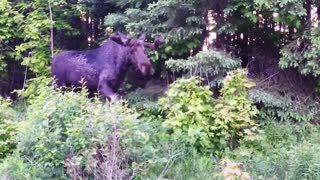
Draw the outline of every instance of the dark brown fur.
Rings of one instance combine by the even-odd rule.
[[[96,49],[84,51],[65,51],[55,56],[51,62],[51,73],[56,79],[56,84],[59,86],[74,86],[78,87],[81,86],[80,81],[83,79],[86,83],[87,88],[91,91],[98,91],[105,97],[112,99],[116,98],[116,92],[122,83],[123,81],[129,66],[132,65],[138,69],[143,75],[148,75],[150,72],[152,64],[145,53],[145,47],[153,48],[154,49],[164,42],[163,38],[159,36],[156,37],[154,43],[149,43],[143,42],[145,38],[145,34],[138,39],[130,39],[125,35],[121,33],[114,33],[102,46]]]

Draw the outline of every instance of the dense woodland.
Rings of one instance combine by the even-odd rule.
[[[320,179],[320,95],[320,27],[320,1],[316,0],[22,0],[0,0],[0,179],[233,179]],[[134,39],[145,32],[149,42],[157,35],[163,36],[166,42],[155,51],[146,51],[153,65],[152,75],[143,76],[132,67],[128,71],[125,81],[117,93],[122,96],[120,101],[110,102],[98,95],[90,96],[84,85],[82,89],[57,88],[50,73],[50,61],[57,54],[65,50],[84,50],[98,48],[113,32],[121,31]]]

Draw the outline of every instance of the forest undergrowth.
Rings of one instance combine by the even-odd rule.
[[[320,179],[319,167],[320,145],[318,140],[320,129],[309,121],[293,121],[289,119],[276,120],[268,118],[260,112],[248,97],[248,90],[254,87],[255,83],[247,78],[245,70],[240,69],[228,73],[224,79],[220,98],[214,98],[208,86],[198,86],[204,80],[200,78],[181,79],[170,85],[166,93],[157,99],[153,99],[153,106],[142,106],[129,95],[129,101],[124,100],[114,103],[103,102],[97,98],[88,99],[86,89],[79,92],[55,90],[50,83],[50,79],[40,79],[32,81],[27,90],[19,93],[28,99],[13,103],[5,99],[1,99],[1,133],[0,137],[2,141],[0,148],[1,156],[0,173],[2,179],[161,179]]]

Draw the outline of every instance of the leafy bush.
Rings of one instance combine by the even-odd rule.
[[[27,110],[26,120],[19,124],[19,131],[16,137],[18,144],[18,149],[26,163],[31,167],[42,166],[46,174],[41,176],[41,178],[65,178],[69,177],[96,178],[125,178],[139,176],[148,176],[148,173],[142,174],[142,172],[148,172],[149,168],[165,166],[172,153],[174,154],[174,144],[168,138],[156,122],[145,122],[137,118],[140,114],[128,108],[125,102],[120,102],[115,104],[103,103],[96,99],[88,99],[86,95],[86,90],[83,90],[78,93],[71,91],[67,91],[61,92],[58,88],[55,92],[52,87],[44,83],[38,86],[37,92],[37,96],[33,97]]]
[[[216,125],[211,128],[215,134],[214,143],[224,145],[228,142],[226,140],[233,140],[238,138],[242,138],[246,136],[252,136],[256,130],[256,125],[253,119],[259,112],[249,99],[247,97],[248,89],[254,86],[255,84],[247,79],[247,71],[243,69],[237,69],[239,70],[232,71],[228,73],[224,80],[224,85],[221,91],[222,97],[214,107],[214,124]],[[233,146],[231,141],[231,146]]]
[[[186,141],[192,145],[199,146],[204,149],[208,149],[213,146],[211,141],[214,135],[211,131],[211,127],[213,126],[213,114],[214,100],[211,92],[208,87],[203,87],[198,85],[200,82],[200,78],[192,78],[190,79],[182,79],[178,80],[171,85],[169,90],[166,93],[166,97],[159,100],[159,102],[166,114],[166,118],[163,123],[165,127],[172,129],[175,133],[179,134],[183,133],[185,135]]]
[[[48,1],[17,2],[15,1],[2,0],[0,6],[0,24],[2,33],[0,39],[1,43],[0,48],[9,48],[9,51],[3,51],[0,56],[0,71],[6,69],[4,68],[7,64],[12,63],[16,60],[20,60],[22,64],[28,66],[29,69],[36,73],[44,75],[49,73],[49,69],[48,66],[50,58],[50,49],[48,45],[50,42],[50,30],[52,25],[56,32],[73,33],[79,33],[71,27],[67,21],[71,22],[71,17],[74,17],[79,14],[74,5],[71,4],[64,0],[53,0],[51,4],[53,10],[52,12],[54,18],[52,23],[48,15]],[[59,33],[56,33],[58,37]]]
[[[222,172],[219,173],[214,176],[218,177],[222,177],[225,179],[234,179],[249,180],[251,179],[249,173],[245,172],[240,169],[240,167],[242,164],[243,163],[233,162],[228,159],[225,159],[220,162],[220,163],[223,167]]]
[[[12,137],[17,131],[16,126],[17,112],[13,109],[10,107],[11,103],[5,100],[0,97],[0,160],[7,156],[8,153],[12,153],[15,148],[16,145],[12,138]]]
[[[319,114],[319,103],[313,100],[303,101],[305,100],[299,100],[299,98],[292,99],[291,97],[285,96],[280,95],[279,93],[275,91],[265,90],[261,88],[257,88],[249,91],[249,97],[254,103],[259,104],[260,108],[260,115],[261,119],[271,119],[285,121],[309,122],[316,119]]]
[[[129,106],[136,109],[140,112],[145,113],[142,111],[159,111],[159,107],[157,103],[158,99],[162,96],[163,96],[164,92],[167,90],[168,86],[167,84],[160,81],[149,81],[144,89],[140,88],[136,89],[136,90],[129,93],[126,97],[127,101],[128,99]]]
[[[221,161],[214,157],[205,155],[192,151],[191,153],[187,153],[180,157],[175,161],[173,163],[168,172],[163,178],[170,179],[185,179],[190,180],[205,179],[209,180],[224,179],[241,179],[245,180],[250,179],[249,173],[243,171],[243,164],[230,161],[226,159]]]
[[[44,170],[42,166],[38,166],[34,164],[32,166],[28,163],[26,163],[25,159],[22,158],[20,154],[16,153],[12,154],[14,155],[7,156],[4,160],[0,165],[0,179],[24,179],[28,180],[35,179],[40,179],[46,177],[46,173],[47,174]]]
[[[23,99],[25,104],[29,105],[35,103],[32,101],[37,101],[38,96],[43,95],[44,93],[44,91],[53,91],[49,88],[43,86],[50,86],[50,85],[52,82],[52,78],[49,78],[44,76],[40,76],[26,81],[25,88],[23,89],[17,90],[13,90],[19,95],[20,99]]]
[[[128,104],[130,108],[134,109],[139,112],[140,116],[139,117],[140,119],[144,119],[144,121],[161,122],[163,118],[161,112],[161,108],[158,103],[158,99],[161,97],[167,87],[155,86],[153,87],[146,87],[146,89],[142,89],[138,88],[138,89],[130,93],[126,96],[127,101],[128,99]]]
[[[245,166],[246,171],[250,173],[254,179],[260,178],[267,179],[319,179],[320,176],[319,171],[319,166],[318,161],[320,153],[319,152],[320,148],[319,144],[312,144],[307,142],[303,142],[289,147],[285,147],[269,148],[264,154],[260,153],[254,153],[247,157],[242,159]]]
[[[207,156],[193,151],[194,152],[184,154],[184,155],[179,158],[173,163],[168,172],[165,178],[170,179],[186,179],[190,180],[207,179],[216,179],[213,175],[218,173],[220,169],[219,164],[219,160],[211,156]]]
[[[289,147],[298,143],[301,142],[313,139],[313,136],[318,133],[319,129],[313,125],[309,123],[301,123],[293,124],[289,122],[280,122],[270,121],[270,120],[264,123],[263,122],[264,130],[264,134],[266,137],[266,142],[273,147]]]
[[[165,112],[166,118],[163,123],[166,127],[171,128],[176,134],[184,134],[187,142],[200,148],[205,151],[209,149],[216,151],[220,151],[227,147],[229,141],[232,147],[234,139],[241,138],[247,135],[252,135],[251,127],[255,130],[255,124],[252,118],[257,115],[258,111],[246,97],[248,89],[255,85],[254,83],[247,80],[245,70],[239,69],[228,74],[224,81],[224,86],[221,90],[222,98],[218,100],[214,100],[211,92],[208,87],[203,87],[199,86],[200,80],[199,78],[184,79],[176,81],[166,93],[166,97],[160,99],[160,104]]]
[[[253,179],[319,179],[319,164],[316,162],[319,157],[319,151],[320,145],[318,139],[320,131],[319,127],[316,127],[308,123],[293,124],[288,122],[277,122],[268,120],[262,123],[260,129],[264,132],[259,134],[260,138],[256,140],[256,142],[260,148],[253,149],[252,146],[248,146],[248,144],[242,144],[234,150],[227,153],[227,156],[235,161],[243,163],[244,170],[250,174]]]
[[[77,119],[82,117],[82,111],[88,101],[83,91],[81,96],[73,92],[66,92],[64,95],[54,91],[48,86],[41,84],[37,90],[38,96],[32,98],[31,104],[27,110],[26,120],[20,123],[19,128],[21,129],[17,135],[18,149],[23,156],[34,162],[36,162],[44,167],[48,170],[48,177],[54,176],[54,175],[58,177],[63,175],[63,166],[64,160],[71,147],[77,150],[84,147],[88,144],[88,140],[80,136],[78,137],[78,141],[69,144],[68,140],[69,136],[68,132],[68,128],[71,128],[73,124]]]
[[[318,61],[320,55],[319,50],[320,52],[320,32],[318,28],[314,27],[309,29],[306,29],[303,34],[298,36],[295,40],[291,42],[287,45],[282,48],[280,52],[282,56],[279,62],[279,66],[282,68],[286,68],[293,67],[298,69],[301,74],[306,75],[311,74],[316,77],[320,75],[320,67]]]

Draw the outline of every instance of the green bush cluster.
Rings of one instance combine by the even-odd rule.
[[[177,80],[166,93],[166,97],[160,99],[160,104],[165,112],[166,116],[163,125],[171,129],[178,134],[184,134],[187,142],[198,147],[203,150],[220,151],[228,146],[233,146],[234,140],[242,138],[246,135],[252,134],[251,128],[255,127],[255,123],[253,117],[258,114],[258,110],[253,105],[251,101],[247,99],[247,93],[248,89],[254,86],[254,83],[249,81],[246,76],[246,71],[241,69],[228,73],[228,75],[224,80],[224,86],[221,90],[222,97],[216,101],[212,96],[212,93],[208,87],[202,87],[198,85],[202,79],[196,78]]]
[[[192,145],[199,146],[205,150],[211,148],[212,144],[211,140],[213,139],[214,135],[211,129],[212,126],[214,126],[213,121],[214,121],[213,116],[214,99],[212,97],[212,93],[208,87],[203,87],[199,86],[200,80],[199,78],[193,78],[191,79],[183,79],[179,80],[172,84],[170,88],[166,93],[166,97],[162,98],[159,102],[165,112],[166,116],[163,123],[164,126],[174,131],[174,133],[181,135],[181,134],[185,135],[186,141]]]
[[[254,103],[259,104],[261,112],[259,117],[262,119],[271,119],[283,121],[306,122],[310,122],[314,121],[318,118],[319,114],[319,104],[316,99],[308,99],[307,97],[305,101],[303,98],[292,98],[292,96],[283,96],[278,92],[274,90],[266,90],[262,88],[256,88],[249,91],[249,97]]]
[[[12,179],[28,178],[35,179],[50,179],[54,178],[63,179],[80,177],[85,178],[99,178],[103,179],[107,177],[120,179],[131,177],[141,176],[142,172],[148,172],[148,169],[158,166],[161,173],[161,167],[165,165],[174,151],[172,150],[174,146],[167,139],[164,133],[160,129],[156,128],[157,124],[144,122],[138,118],[139,114],[129,108],[125,102],[121,102],[113,104],[109,103],[104,103],[96,99],[88,99],[86,89],[79,92],[55,90],[43,82],[34,92],[37,96],[32,96],[26,111],[26,116],[24,120],[18,124],[18,131],[14,138],[17,148],[17,153],[13,156],[8,157],[1,166],[1,170],[0,175],[5,173]],[[21,168],[22,173],[30,168],[30,171],[23,176],[13,168]],[[16,159],[16,163],[10,162],[9,159]],[[37,84],[40,82],[32,82]]]
[[[249,89],[255,84],[247,79],[245,70],[240,69],[229,73],[223,81],[224,87],[220,90],[221,98],[213,99],[212,93],[207,86],[201,86],[201,78],[181,79],[172,84],[164,96],[149,109],[143,108],[129,108],[127,103],[123,101],[116,103],[106,103],[96,99],[88,99],[86,89],[78,92],[56,89],[48,84],[48,79],[37,79],[29,85],[29,90],[24,91],[24,97],[29,98],[24,109],[25,118],[19,120],[17,111],[12,108],[13,105],[1,99],[0,120],[8,120],[13,123],[8,125],[10,130],[5,137],[16,146],[10,146],[6,145],[7,149],[3,148],[0,166],[0,179],[68,179],[72,178],[93,179],[183,179],[221,179],[229,177],[237,177],[259,179],[319,179],[319,165],[317,161],[320,156],[318,137],[320,133],[319,127],[307,123],[293,124],[289,122],[259,121],[259,129],[254,121],[259,112],[247,97]]]
[[[260,134],[261,137],[258,142],[263,148],[258,151],[252,151],[248,149],[248,147],[241,146],[237,149],[229,154],[235,161],[243,162],[245,171],[249,172],[253,179],[319,179],[319,169],[320,167],[318,161],[320,153],[319,152],[320,145],[317,137],[319,136],[319,128],[307,123],[297,124],[291,124],[287,122],[277,122],[268,120],[264,125],[262,125],[264,134]]]
[[[17,131],[17,127],[16,122],[18,118],[18,114],[11,106],[11,102],[0,97],[0,161],[10,153],[12,153],[16,146],[16,144],[12,138],[15,134]]]

